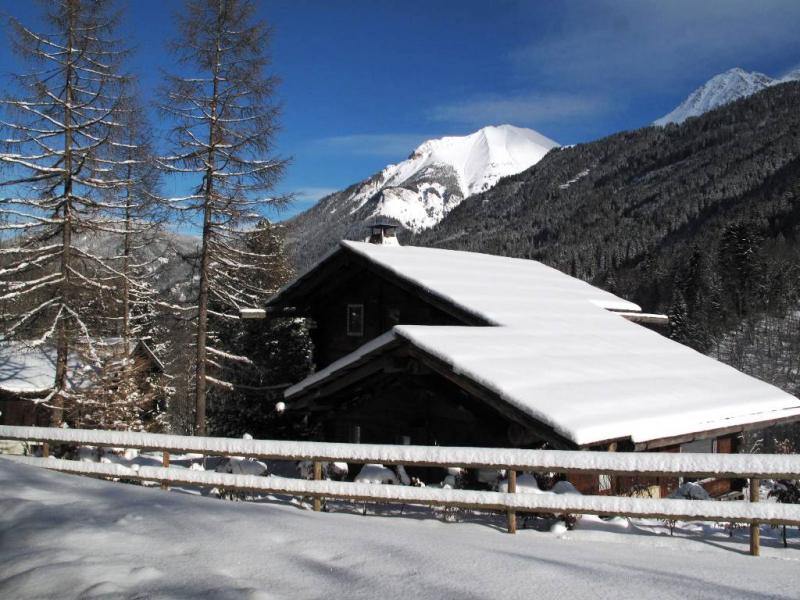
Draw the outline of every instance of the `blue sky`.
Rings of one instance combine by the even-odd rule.
[[[282,80],[278,97],[284,108],[278,143],[279,154],[293,159],[280,190],[298,194],[293,212],[304,208],[325,193],[343,188],[380,170],[385,164],[402,160],[423,140],[444,135],[469,133],[485,125],[506,123],[533,128],[563,144],[589,141],[617,131],[643,126],[667,112],[712,75],[736,66],[777,76],[800,65],[800,0],[694,0],[432,1],[391,1],[259,0],[259,15],[273,26],[272,69]],[[127,10],[122,30],[136,50],[128,67],[141,77],[143,90],[150,95],[159,81],[160,69],[176,70],[163,44],[172,34],[171,14],[182,5],[176,0],[119,2]],[[0,9],[36,27],[36,10],[28,1],[0,0]],[[0,48],[0,75],[18,71],[16,60],[4,43]]]

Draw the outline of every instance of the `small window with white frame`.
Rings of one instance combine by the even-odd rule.
[[[364,304],[347,304],[347,336],[360,337],[364,335]]]

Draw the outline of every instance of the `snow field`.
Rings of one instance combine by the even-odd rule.
[[[513,537],[479,523],[462,523],[456,526],[438,521],[335,513],[322,515],[283,504],[230,502],[70,476],[0,460],[0,539],[10,542],[0,544],[0,596],[20,600],[35,598],[212,598],[216,599],[327,598],[406,600],[410,598],[579,598],[614,599],[659,597],[665,600],[703,598],[795,598],[800,579],[796,549],[764,548],[769,559],[755,559],[741,554],[741,543],[726,546],[727,534],[719,533],[706,541],[657,535],[644,528],[639,535],[621,535],[611,531],[635,528],[623,520],[604,521],[586,516],[575,531],[551,533],[522,529]]]

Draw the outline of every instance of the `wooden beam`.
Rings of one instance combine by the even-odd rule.
[[[800,415],[793,415],[791,416],[778,418],[726,427],[719,428],[652,440],[635,444],[635,451],[641,451],[687,443],[697,440],[709,439],[742,432],[762,429],[776,425],[792,423],[800,421]]]
[[[632,322],[636,323],[661,326],[665,327],[669,325],[669,318],[667,315],[659,314],[622,311],[610,311]]]
[[[733,521],[751,523],[760,520],[796,526],[800,524],[800,512],[795,505],[771,505],[762,511],[744,510],[740,513],[735,510],[716,511],[719,502],[709,500],[662,502],[635,498],[573,495],[505,494],[496,492],[403,487],[401,493],[395,493],[395,487],[344,482],[302,482],[298,485],[296,480],[280,478],[250,478],[247,484],[242,483],[243,478],[235,475],[215,473],[191,473],[185,470],[145,467],[135,470],[122,467],[124,474],[118,468],[111,472],[104,469],[109,465],[62,460],[50,460],[19,456],[16,461],[52,470],[104,478],[121,476],[127,479],[154,481],[168,477],[171,482],[203,487],[212,487],[245,492],[257,491],[296,496],[328,497],[358,502],[411,503],[503,512],[513,509],[519,512],[569,514],[573,513],[681,520]],[[742,503],[725,503],[733,505]]]
[[[314,461],[313,466],[313,477],[315,481],[319,481],[322,479],[321,462],[317,461]],[[321,496],[315,495],[313,499],[313,509],[316,513],[321,511]]]
[[[761,460],[752,469],[734,468],[739,462],[734,455],[708,455],[719,465],[704,471],[691,469],[692,460],[686,465],[680,454],[652,454],[658,458],[655,467],[638,469],[630,467],[628,457],[637,458],[629,453],[605,454],[610,461],[604,461],[602,456],[595,457],[587,467],[575,466],[581,462],[576,458],[585,452],[559,452],[502,448],[482,448],[478,454],[483,460],[474,459],[470,452],[464,453],[464,448],[451,448],[438,446],[360,445],[346,445],[357,452],[342,454],[342,445],[322,442],[285,442],[277,440],[249,440],[166,435],[162,434],[132,433],[130,441],[116,437],[117,432],[70,430],[55,428],[0,426],[0,439],[53,443],[61,445],[90,445],[96,447],[138,448],[142,451],[182,453],[200,453],[210,456],[239,456],[261,460],[315,461],[332,462],[343,460],[355,464],[378,463],[425,467],[448,466],[475,469],[510,469],[521,471],[571,472],[589,474],[605,473],[614,475],[652,477],[678,477],[734,479],[800,479],[800,465],[794,456],[780,455],[780,462],[790,465],[771,468]],[[257,450],[258,445],[268,442],[266,449]],[[108,434],[106,440],[94,434]],[[89,439],[82,438],[85,433],[93,434]],[[509,459],[509,451],[518,458]],[[220,441],[231,443],[219,445]],[[615,461],[616,456],[624,460]]]
[[[170,464],[170,455],[169,451],[165,450],[162,453],[162,466],[165,468],[169,468]],[[169,485],[167,481],[162,480],[160,486],[162,490],[169,490]]]

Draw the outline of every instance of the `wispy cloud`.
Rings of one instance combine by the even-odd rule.
[[[789,48],[799,50],[797,24],[800,20],[800,3],[795,0],[675,0],[665,1],[625,0],[596,0],[590,3],[565,3],[560,26],[552,36],[534,40],[511,53],[510,58],[521,76],[542,85],[567,85],[572,89],[612,89],[631,83],[639,89],[660,89],[671,84],[697,83],[718,72],[737,66],[750,69],[763,58],[785,55]]]
[[[395,160],[408,155],[425,140],[435,137],[429,134],[409,133],[379,133],[375,134],[356,134],[328,137],[315,140],[308,146],[314,151],[345,153],[352,156],[388,157]]]
[[[326,196],[337,191],[337,188],[323,187],[306,187],[294,192],[294,198],[297,203],[313,203]]]
[[[442,105],[436,107],[429,113],[432,120],[462,123],[478,126],[507,123],[534,126],[570,118],[600,114],[608,110],[609,104],[606,99],[589,95],[562,93],[541,94],[535,93],[508,96],[486,95]]]

